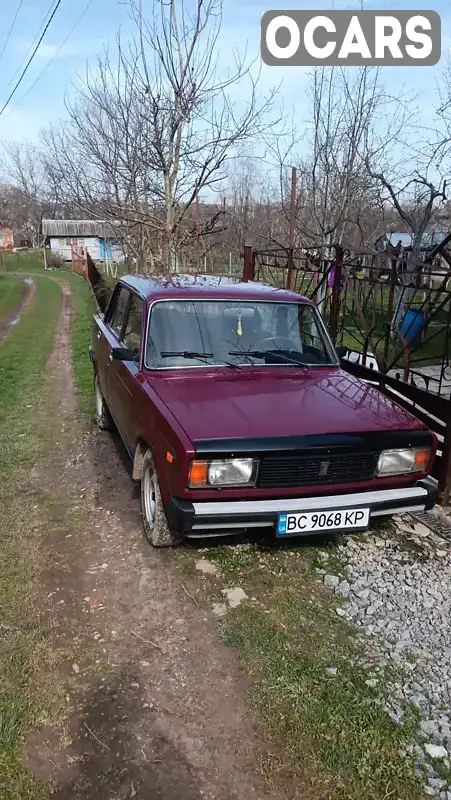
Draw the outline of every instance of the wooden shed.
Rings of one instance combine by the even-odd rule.
[[[120,263],[124,261],[124,252],[113,226],[108,222],[100,220],[42,220],[42,231],[46,246],[49,246],[52,252],[58,254],[64,261],[72,261],[72,246],[86,248],[93,260],[103,262],[107,260]]]

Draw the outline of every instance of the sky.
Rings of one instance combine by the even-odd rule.
[[[92,0],[84,16],[61,49],[62,44],[86,7],[88,0],[61,0],[61,5],[25,78],[5,111],[0,117],[0,141],[38,141],[40,129],[51,121],[65,116],[64,100],[77,76],[84,73],[87,63],[95,67],[96,57],[108,43],[113,45],[119,28],[124,41],[131,33],[132,27],[124,0]],[[229,64],[233,49],[247,49],[249,56],[259,57],[261,15],[268,10],[283,10],[287,7],[324,10],[333,8],[359,9],[361,1],[299,0],[224,0],[224,19],[219,43],[221,64]],[[0,58],[0,109],[5,102],[23,67],[27,52],[49,9],[50,0],[24,0],[5,50]],[[307,69],[296,67],[262,67],[262,88],[268,88],[282,82],[280,92],[285,110],[294,109],[295,117],[304,118],[308,112],[304,90],[307,79]],[[419,93],[419,99],[426,116],[432,101],[440,66],[434,67],[402,67],[384,68],[384,81],[394,92],[403,88]],[[451,44],[451,0],[407,0],[386,0],[386,2],[366,2],[365,8],[378,9],[436,10],[442,17],[442,49],[446,50]],[[20,0],[1,0],[0,47],[1,52]],[[153,0],[142,0],[143,14],[153,6]]]

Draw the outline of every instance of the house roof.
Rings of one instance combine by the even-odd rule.
[[[95,236],[102,237],[106,236],[110,237],[118,234],[111,222],[100,220],[88,220],[84,219],[80,220],[62,220],[44,219],[42,222],[42,233],[44,236],[57,237],[84,237]]]

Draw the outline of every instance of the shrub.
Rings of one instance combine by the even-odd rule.
[[[63,259],[61,257],[58,253],[53,252],[49,250],[46,253],[46,257],[47,267],[54,269],[59,269],[63,267],[64,263]]]

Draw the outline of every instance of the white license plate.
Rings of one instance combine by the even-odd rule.
[[[369,508],[359,509],[334,510],[298,513],[292,513],[280,514],[278,518],[277,529],[277,535],[282,536],[286,536],[303,534],[321,531],[336,530],[361,529],[368,527],[370,510]]]

